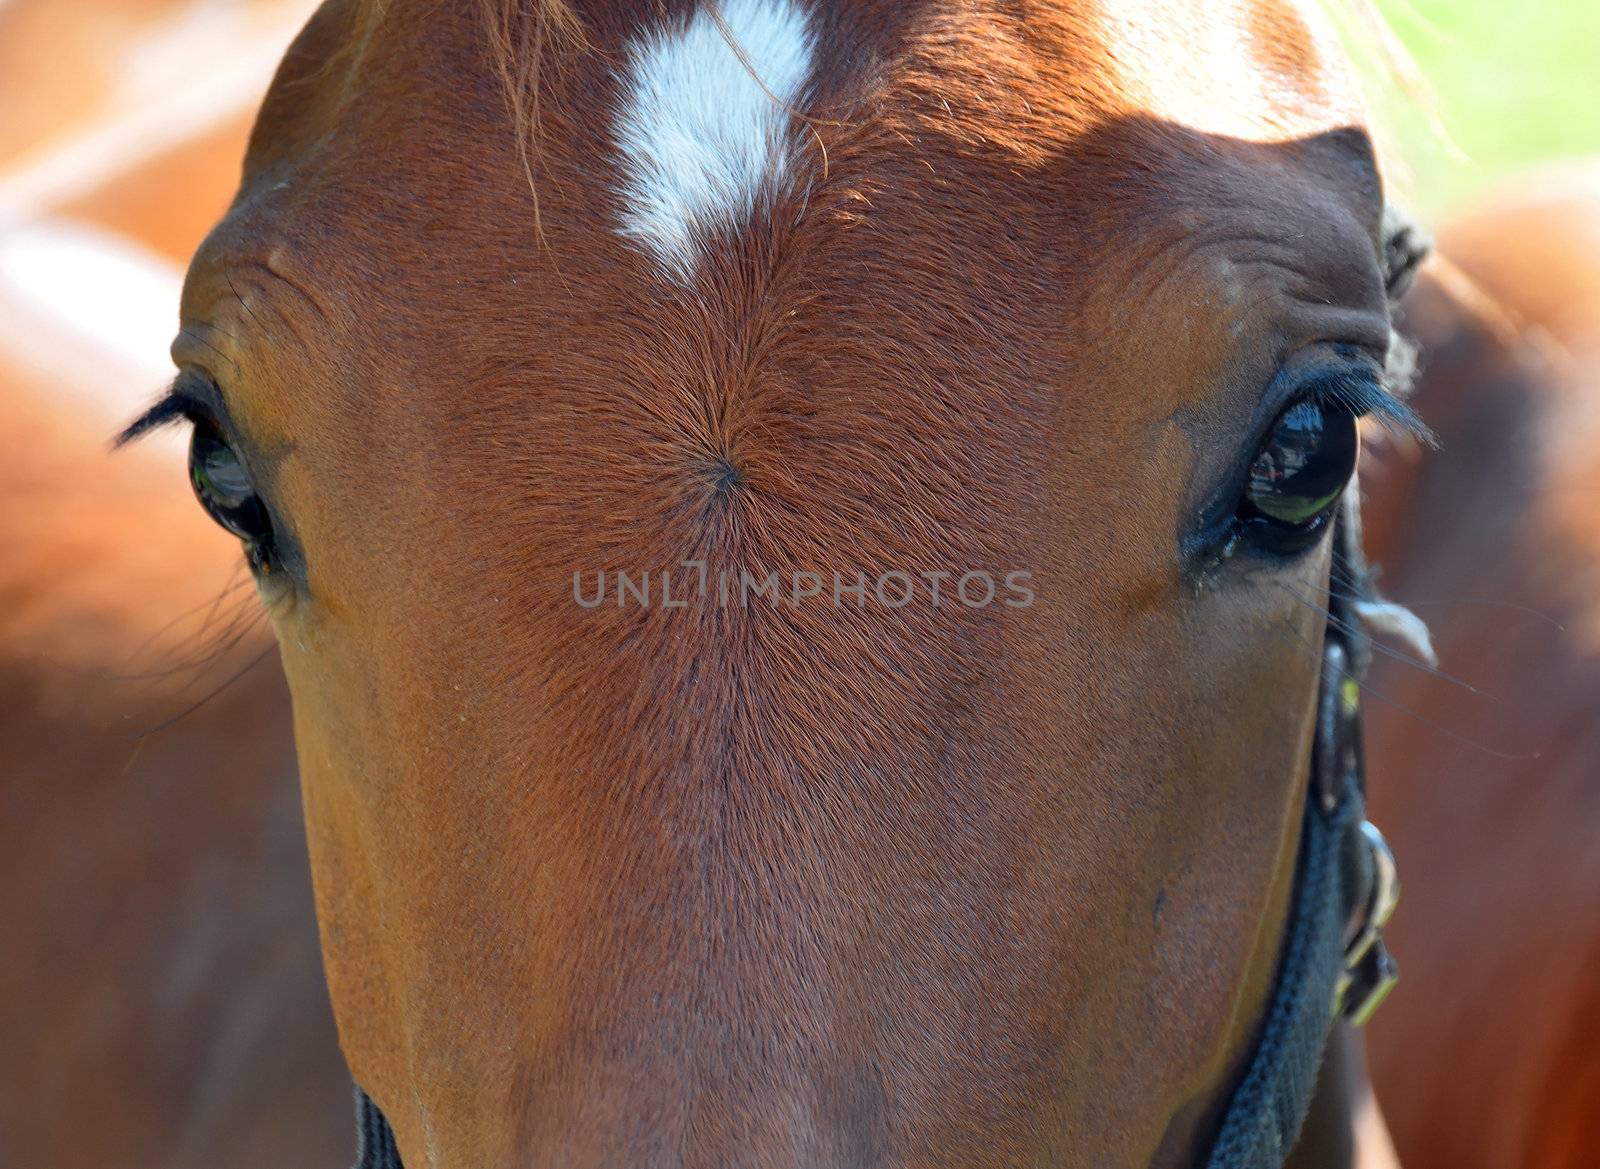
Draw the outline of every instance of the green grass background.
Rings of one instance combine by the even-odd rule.
[[[1600,0],[1377,0],[1377,6],[1435,90],[1440,114],[1448,134],[1465,157],[1455,156],[1412,103],[1395,98],[1379,103],[1391,109],[1390,123],[1411,175],[1401,182],[1402,201],[1434,220],[1507,173],[1545,160],[1600,154]]]

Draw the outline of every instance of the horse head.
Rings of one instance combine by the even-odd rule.
[[[244,543],[290,679],[326,970],[346,1056],[411,1166],[1186,1166],[1212,1135],[1257,1046],[1292,914],[1330,601],[1360,584],[1329,566],[1364,415],[1409,420],[1385,381],[1391,338],[1383,187],[1354,86],[1322,18],[1288,3],[1122,6],[833,0],[500,4],[328,3],[290,50],[260,114],[237,199],[188,272],[173,391],[134,430],[184,416],[195,424],[190,473],[203,505]]]

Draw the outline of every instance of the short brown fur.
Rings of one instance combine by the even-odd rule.
[[[1250,1047],[1281,937],[1310,733],[1326,548],[1288,565],[1187,570],[1182,534],[1243,443],[1273,375],[1293,354],[1338,343],[1382,355],[1390,338],[1380,248],[1381,189],[1352,91],[1314,18],[1279,3],[1103,12],[1091,5],[832,2],[808,6],[819,48],[802,101],[804,185],[774,193],[749,225],[708,239],[692,282],[676,284],[616,230],[620,190],[612,123],[629,44],[648,26],[685,20],[690,5],[574,4],[582,39],[440,6],[393,5],[350,56],[351,5],[326,6],[288,56],[255,132],[240,197],[191,270],[176,358],[217,381],[293,553],[261,582],[291,682],[325,957],[345,1052],[415,1166],[1185,1165],[1197,1154]],[[574,572],[668,570],[691,558],[728,571],[1028,570],[1040,586],[1030,608],[580,608],[571,597]],[[516,130],[534,132],[539,228]]]

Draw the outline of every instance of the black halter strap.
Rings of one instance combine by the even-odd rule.
[[[355,1090],[356,1121],[358,1132],[358,1149],[355,1169],[403,1169],[392,1129],[381,1111],[358,1085]]]
[[[1378,830],[1366,820],[1359,681],[1366,664],[1367,648],[1351,598],[1342,590],[1330,589],[1330,620],[1325,634],[1315,736],[1292,909],[1276,982],[1252,1059],[1232,1095],[1206,1165],[1208,1169],[1278,1169],[1291,1151],[1307,1115],[1331,1031],[1339,1020],[1364,1023],[1392,987],[1398,973],[1380,934],[1397,901],[1399,888],[1391,853]],[[1341,513],[1334,554],[1334,579],[1363,581],[1354,492]]]
[[[1364,819],[1365,793],[1358,681],[1366,666],[1367,647],[1351,602],[1343,590],[1329,590],[1331,615],[1325,635],[1315,735],[1292,905],[1274,988],[1251,1061],[1231,1096],[1205,1169],[1279,1169],[1299,1135],[1316,1088],[1318,1072],[1333,1026],[1341,1019],[1363,1023],[1391,988],[1397,973],[1380,934],[1399,894],[1392,857],[1377,829]],[[360,1149],[355,1169],[403,1169],[392,1130],[376,1104],[359,1087],[355,1090]],[[1357,581],[1364,579],[1353,490],[1339,517],[1333,561],[1335,579]]]

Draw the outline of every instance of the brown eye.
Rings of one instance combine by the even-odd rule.
[[[201,424],[196,426],[190,445],[189,468],[191,483],[201,505],[218,525],[247,543],[253,561],[257,561],[261,551],[270,545],[273,533],[270,518],[239,456],[213,428]]]
[[[1306,400],[1292,405],[1280,416],[1250,467],[1239,518],[1279,550],[1292,551],[1313,541],[1356,470],[1360,447],[1356,416],[1340,404]]]

